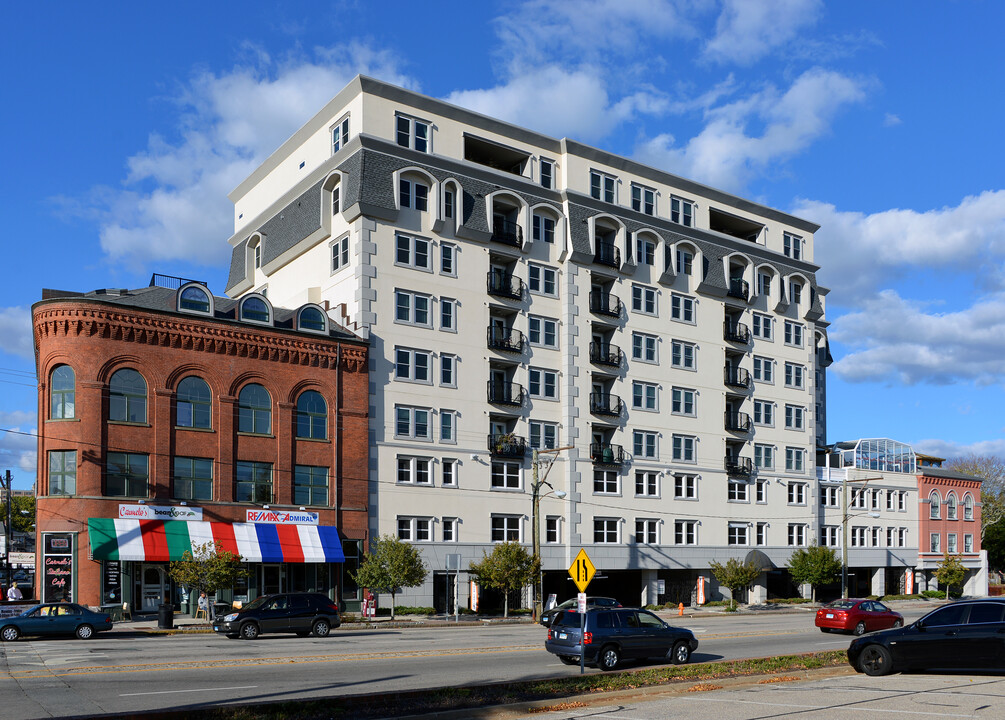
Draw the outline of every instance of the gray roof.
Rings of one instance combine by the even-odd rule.
[[[976,476],[947,469],[939,467],[927,466],[918,466],[917,473],[924,476],[951,479],[967,480],[972,481],[983,482],[983,478]]]

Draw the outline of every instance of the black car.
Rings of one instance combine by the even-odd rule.
[[[670,626],[648,610],[625,608],[591,608],[585,612],[585,630],[581,630],[581,616],[577,611],[563,610],[557,615],[549,628],[546,649],[557,656],[567,665],[579,665],[581,648],[584,652],[584,663],[595,664],[605,671],[613,670],[625,659],[665,658],[676,664],[686,663],[699,645],[691,630]]]
[[[939,607],[908,626],[872,633],[852,641],[847,653],[849,662],[857,671],[873,676],[885,675],[895,671],[928,669],[1005,668],[1005,598],[988,598],[984,599],[958,601]]]
[[[261,596],[237,611],[218,618],[214,621],[213,630],[232,638],[255,639],[262,633],[294,633],[302,638],[312,634],[318,637],[326,637],[331,629],[339,627],[341,622],[338,606],[325,595],[318,593],[285,593]]]
[[[578,598],[571,598],[542,613],[538,623],[548,628],[555,616],[561,611],[569,609],[575,609],[578,604]],[[594,607],[623,607],[615,598],[596,596],[587,596],[587,608]]]

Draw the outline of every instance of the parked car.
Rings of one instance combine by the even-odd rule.
[[[293,633],[303,637],[313,634],[317,637],[326,637],[332,629],[341,625],[341,616],[337,604],[321,593],[285,593],[262,596],[236,611],[214,619],[213,630],[232,638],[254,639],[262,633]]]
[[[852,633],[857,636],[865,633],[884,629],[901,627],[904,623],[903,616],[880,602],[866,599],[839,599],[827,604],[818,610],[814,624],[824,632],[842,631]]]
[[[549,628],[546,649],[557,656],[567,665],[578,665],[582,648],[585,664],[598,665],[604,671],[614,670],[625,659],[665,658],[676,664],[687,663],[699,645],[691,630],[671,626],[649,611],[640,609],[595,607],[587,609],[585,616],[585,629],[581,631],[581,615],[575,610],[561,610]]]
[[[872,676],[885,675],[894,671],[928,669],[1005,668],[1005,597],[958,601],[939,607],[908,626],[876,632],[853,640],[847,652],[849,663],[858,671]]]
[[[578,604],[577,598],[571,598],[542,613],[538,623],[548,628],[555,616],[561,611],[576,608]],[[587,596],[587,607],[623,607],[615,598],[596,596]]]
[[[90,639],[96,632],[110,630],[112,626],[111,616],[105,613],[97,613],[75,603],[48,603],[34,606],[17,616],[0,619],[0,637],[4,641],[16,641],[23,635],[74,635],[80,639]]]

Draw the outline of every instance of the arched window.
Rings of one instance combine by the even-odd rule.
[[[211,428],[212,395],[209,386],[203,379],[193,376],[185,378],[179,383],[176,396],[176,425],[180,427],[201,428]]]
[[[946,499],[946,515],[948,520],[957,520],[957,499],[955,493],[950,492]]]
[[[941,516],[940,511],[941,501],[939,493],[933,490],[930,495],[930,519],[939,519]]]
[[[327,328],[326,318],[323,312],[319,308],[312,306],[308,306],[301,309],[298,316],[298,329],[316,332],[325,332]]]
[[[964,514],[964,520],[972,521],[974,517],[973,511],[974,507],[973,497],[969,493],[964,496],[963,502]]]
[[[142,423],[146,422],[147,388],[145,381],[138,371],[126,368],[115,372],[112,376],[109,383],[109,421]]]
[[[298,438],[321,439],[327,439],[327,404],[319,392],[308,390],[300,394],[297,401],[297,427],[296,432]]]
[[[179,299],[179,309],[187,311],[209,314],[211,311],[211,305],[208,293],[200,287],[194,285],[190,285],[181,291]]]
[[[263,386],[256,384],[248,384],[240,391],[238,402],[238,431],[247,433],[264,434],[269,434],[271,430],[271,397],[268,392]]]
[[[253,295],[242,300],[240,308],[240,319],[260,323],[269,323],[271,320],[271,310],[267,302],[263,298]]]
[[[69,365],[60,365],[52,371],[50,379],[51,396],[50,409],[50,419],[69,419],[75,417],[75,373]]]

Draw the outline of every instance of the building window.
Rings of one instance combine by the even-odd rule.
[[[784,341],[787,346],[803,347],[803,325],[789,321],[785,321],[784,330]]]
[[[636,243],[636,264],[652,266],[655,264],[656,245],[652,240],[645,238],[637,238]]]
[[[529,394],[531,398],[552,399],[557,399],[557,372],[538,368],[530,368],[528,373],[529,377]]]
[[[785,362],[785,383],[786,387],[801,389],[804,387],[804,367],[798,364]]]
[[[206,458],[182,457],[175,457],[173,464],[173,498],[181,500],[190,500],[209,501],[213,500],[213,460]]]
[[[697,500],[697,476],[693,475],[679,474],[674,475],[674,499],[681,500]]]
[[[179,427],[209,429],[211,425],[212,407],[212,396],[209,386],[202,378],[192,376],[184,378],[179,384],[176,395],[176,413],[175,424]]]
[[[729,522],[728,526],[727,543],[731,546],[744,546],[749,545],[749,528],[746,522]]]
[[[146,498],[148,494],[148,455],[131,453],[108,452],[106,462],[106,488],[105,495],[115,497],[137,497]]]
[[[773,320],[771,317],[757,313],[752,313],[752,333],[754,337],[769,341],[773,339]]]
[[[541,158],[540,161],[540,183],[542,187],[549,189],[554,189],[554,163],[552,160]]]
[[[788,505],[806,505],[807,487],[805,483],[791,482],[788,485]]]
[[[804,472],[804,453],[803,449],[798,448],[786,447],[786,470],[792,472]]]
[[[395,264],[401,266],[428,271],[430,267],[430,242],[424,238],[400,234],[396,234],[396,247]]]
[[[331,194],[331,205],[332,215],[334,216],[338,215],[340,208],[340,185],[336,185],[332,187]]]
[[[593,198],[609,203],[614,203],[616,200],[616,178],[610,175],[596,171],[590,171],[590,193]]]
[[[974,535],[970,534],[964,534],[964,553],[974,553]]]
[[[695,347],[693,344],[677,340],[673,340],[671,345],[672,353],[672,367],[692,370],[696,369],[695,356]]]
[[[881,490],[877,489],[871,490],[871,509],[878,511],[880,508]]]
[[[111,377],[109,384],[109,420],[119,422],[146,423],[147,388],[145,380],[137,371],[127,368],[116,371]]]
[[[749,492],[747,483],[740,480],[729,479],[727,486],[727,500],[733,502],[749,502]]]
[[[653,411],[658,411],[657,396],[658,387],[656,384],[637,381],[633,381],[633,408],[642,410]]]
[[[839,488],[832,486],[825,486],[821,488],[821,506],[826,507],[833,507],[835,508],[839,506]]]
[[[327,438],[327,403],[319,392],[312,390],[306,390],[298,396],[296,408],[296,422],[297,438],[323,440]]]
[[[63,495],[74,495],[76,491],[76,451],[49,451],[49,478],[48,495],[52,496]]]
[[[789,300],[791,304],[798,306],[801,301],[802,284],[795,281],[789,281]]]
[[[674,434],[672,437],[672,457],[675,462],[692,463],[696,463],[695,450],[696,438],[692,436]]]
[[[457,301],[450,298],[440,298],[440,330],[455,332],[457,330],[456,323],[456,307]]]
[[[616,495],[620,493],[619,480],[619,476],[616,471],[608,470],[594,470],[594,494],[599,494]]]
[[[632,311],[648,315],[657,315],[657,294],[656,289],[640,285],[632,285]]]
[[[638,185],[633,183],[631,187],[632,197],[632,209],[636,211],[649,215],[655,215],[655,211],[656,193],[654,189]]]
[[[531,420],[529,423],[530,437],[530,444],[532,449],[553,449],[557,447],[558,425],[554,423]]]
[[[497,460],[492,462],[491,471],[491,487],[497,489],[520,489],[521,485],[520,470],[520,463],[509,461],[501,461]]]
[[[823,526],[821,529],[821,545],[825,547],[837,547],[839,544],[839,538],[840,526]]]
[[[898,547],[907,547],[907,528],[898,528]]]
[[[273,468],[271,463],[261,462],[238,461],[235,468],[236,476],[235,501],[240,502],[263,503],[273,503]]]
[[[531,345],[550,348],[558,348],[557,335],[557,321],[552,319],[531,315],[528,319],[528,338]]]
[[[426,295],[402,290],[395,290],[395,303],[396,309],[395,321],[399,323],[410,324],[425,327],[431,327],[431,323],[429,311],[430,297]]]
[[[658,341],[656,336],[633,332],[632,335],[632,355],[633,359],[648,363],[658,364],[657,345]]]
[[[941,553],[941,537],[939,533],[930,533],[930,552],[935,553]]]
[[[545,215],[534,214],[532,218],[532,237],[533,241],[541,241],[551,244],[555,243],[555,230],[556,224],[554,219]]]
[[[861,488],[853,488],[851,491],[851,500],[850,504],[853,509],[866,509],[867,505],[866,491]]]
[[[333,273],[348,265],[349,259],[348,247],[349,237],[345,236],[332,243],[331,248],[331,272]]]
[[[439,414],[440,422],[440,441],[444,443],[457,443],[456,434],[457,430],[456,417],[456,412],[451,410],[441,410]]]
[[[794,523],[788,525],[788,545],[801,547],[806,546],[807,526],[803,524]]]
[[[349,136],[349,116],[347,115],[332,127],[332,154],[336,153],[348,142]]]
[[[672,390],[672,413],[679,415],[696,416],[695,401],[696,392],[690,389],[675,387]]]
[[[70,419],[75,417],[75,373],[69,365],[60,365],[53,370],[50,377],[50,419]]]
[[[675,520],[674,525],[674,543],[677,545],[697,545],[697,521],[691,520]]]
[[[432,542],[432,522],[431,518],[398,516],[397,520],[398,534],[398,538],[403,541],[410,542]]]
[[[271,309],[268,303],[264,298],[257,295],[251,295],[244,298],[241,302],[239,308],[240,320],[262,324],[269,324],[272,318]]]
[[[399,203],[401,208],[409,208],[424,212],[428,210],[428,186],[420,182],[401,179],[399,181]]]
[[[238,432],[268,435],[271,431],[271,397],[267,390],[259,384],[251,383],[241,389],[238,400]]]
[[[974,506],[973,498],[970,494],[965,495],[963,500],[964,514],[964,521],[971,521],[975,518],[973,512]]]
[[[179,297],[179,310],[205,314],[210,314],[211,310],[211,303],[208,293],[200,287],[195,285],[191,285],[182,290]]]
[[[797,260],[801,259],[802,251],[802,239],[798,236],[788,233],[783,233],[783,250],[785,256]]]
[[[946,502],[946,519],[951,520],[958,520],[957,511],[957,502],[956,495],[951,492],[947,495]]]
[[[770,296],[771,283],[772,277],[770,273],[759,271],[757,274],[757,294],[763,296]]]
[[[323,333],[327,331],[326,317],[320,308],[310,305],[300,309],[297,314],[297,329],[304,331]]]
[[[763,444],[755,444],[754,449],[754,463],[757,468],[763,470],[770,470],[774,469],[774,446]]]
[[[444,218],[448,218],[452,219],[454,217],[455,207],[455,193],[451,190],[444,190],[444,213],[443,211]]]
[[[429,152],[429,123],[405,116],[399,115],[396,118],[396,141],[399,146],[413,149],[422,152]]]
[[[456,487],[458,483],[457,476],[457,460],[453,459],[445,459],[442,461],[441,476],[441,482],[444,487]]]
[[[670,218],[672,222],[691,227],[694,227],[693,203],[689,201],[674,197],[671,197],[670,204]]]
[[[520,542],[521,538],[520,516],[508,515],[491,515],[491,540],[494,542]]]
[[[941,499],[937,491],[933,490],[929,496],[930,502],[930,519],[941,519]]]
[[[681,249],[676,250],[676,273],[683,276],[691,276],[693,269],[693,263],[694,255],[689,250]]]
[[[646,544],[655,545],[659,544],[658,533],[659,521],[654,519],[636,519],[635,541],[640,544]]]
[[[444,517],[442,520],[442,532],[443,542],[458,542],[458,518],[450,517]]]
[[[561,518],[558,516],[547,516],[545,519],[545,542],[549,544],[556,544],[561,542],[560,527],[560,522]]]
[[[635,430],[633,433],[633,448],[635,457],[640,458],[655,459],[657,456],[657,433],[649,431]]]
[[[397,483],[417,485],[432,486],[432,459],[425,457],[415,457],[399,456],[397,459]]]
[[[619,541],[619,519],[613,518],[594,518],[594,543],[599,544],[617,544]]]
[[[786,429],[797,430],[804,430],[804,425],[803,419],[804,417],[804,408],[792,405],[785,405],[785,425]]]
[[[773,426],[773,403],[767,401],[755,400],[754,403],[753,422],[758,425]]]
[[[900,491],[898,494],[898,512],[905,512],[906,508],[907,492],[905,491]]]
[[[257,243],[254,247],[254,265],[255,269],[261,269],[261,243]]]
[[[529,290],[532,294],[536,294],[554,297],[558,297],[557,284],[557,272],[555,269],[532,263],[528,264],[528,282]]]
[[[440,247],[440,273],[444,275],[456,277],[457,273],[456,262],[456,246],[449,243],[442,243]]]
[[[755,544],[758,546],[767,546],[767,536],[768,524],[765,522],[757,522],[755,529]]]
[[[671,295],[671,318],[678,321],[693,324],[695,323],[694,311],[695,303],[694,299],[689,297],[677,294]]]
[[[431,436],[429,423],[430,413],[428,409],[405,406],[395,406],[396,425],[395,430],[395,437],[409,439],[430,440]]]
[[[440,357],[440,385],[446,387],[456,387],[456,356],[452,354],[442,354]]]
[[[659,497],[659,473],[652,471],[636,471],[635,476],[635,492],[636,496],[645,497]]]
[[[767,493],[769,482],[767,479],[757,479],[755,482],[755,502],[759,504],[763,504],[767,503]]]

